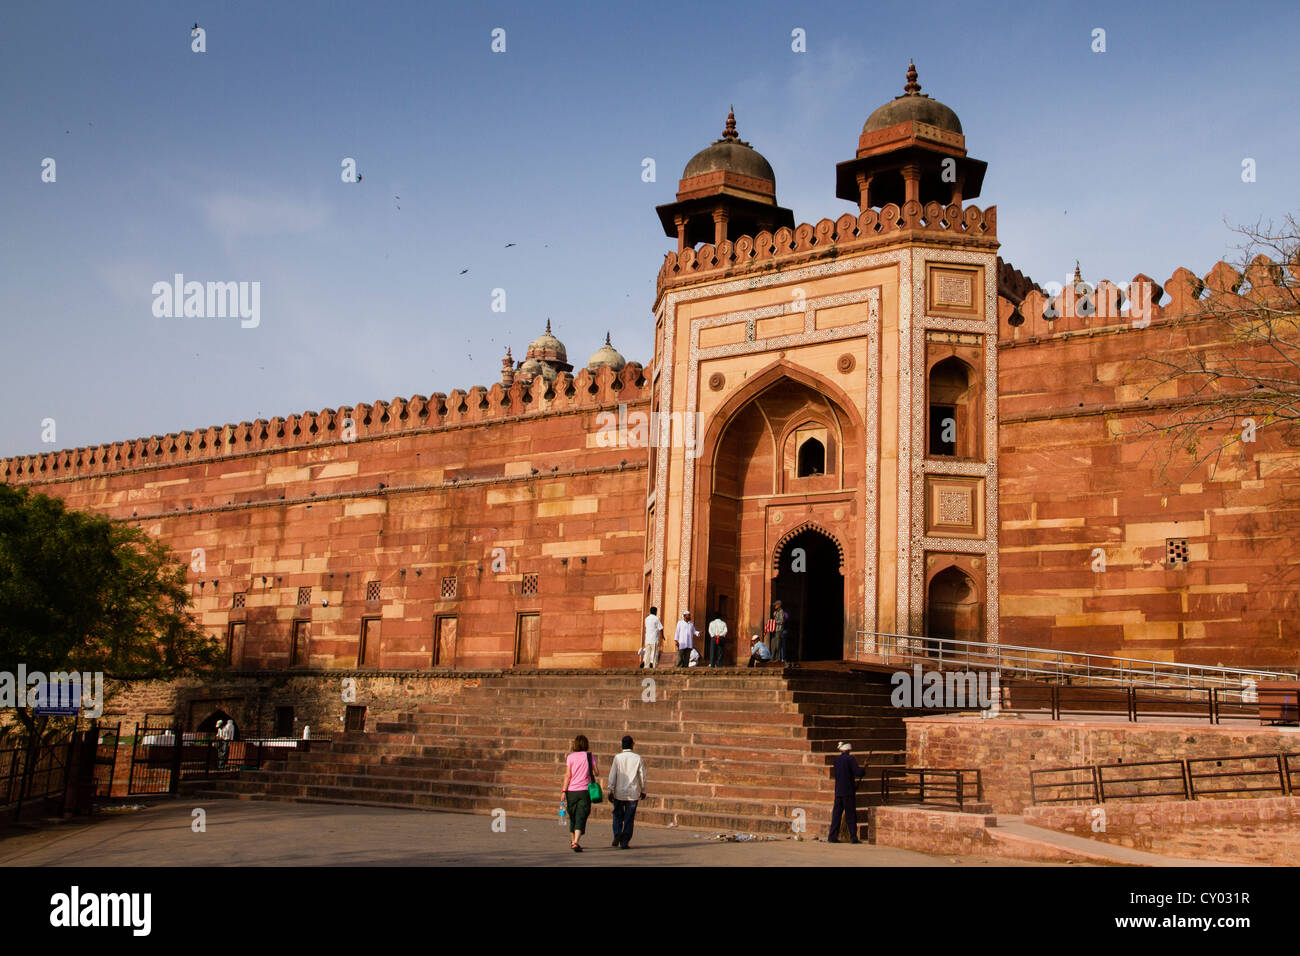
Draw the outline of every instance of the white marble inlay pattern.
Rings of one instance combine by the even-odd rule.
[[[659,318],[672,317],[665,324],[663,354],[655,357],[664,366],[659,396],[659,408],[671,410],[675,356],[676,311],[680,303],[816,277],[831,276],[893,264],[899,268],[899,320],[908,323],[913,297],[911,258],[906,251],[893,251],[806,266],[795,270],[667,293],[661,302]],[[866,475],[868,506],[864,519],[865,535],[864,628],[875,629],[876,585],[878,542],[878,484],[880,364],[880,320],[877,308],[868,324],[868,412],[866,420]],[[690,542],[693,513],[694,468],[688,460],[684,475],[682,552],[678,578],[679,602],[689,599]],[[666,573],[665,548],[667,513],[667,507],[656,513],[652,592],[656,603],[664,613]],[[667,502],[671,453],[660,454],[654,479],[657,500]],[[746,343],[755,342],[756,317],[746,319]],[[900,466],[900,496],[906,495],[910,486],[904,477],[905,466]],[[693,416],[687,415],[688,442],[694,440]],[[815,323],[815,311],[810,310],[804,324]],[[909,429],[899,428],[904,443]],[[697,369],[699,355],[695,355],[692,369]],[[768,347],[780,347],[773,342]]]
[[[997,549],[999,521],[997,506],[997,337],[996,258],[992,253],[957,250],[920,249],[914,250],[914,295],[922,314],[915,333],[911,393],[917,409],[923,408],[925,381],[924,356],[924,332],[928,329],[984,333],[985,338],[985,461],[981,463],[924,460],[914,464],[910,478],[918,501],[926,473],[981,475],[985,476],[986,535],[984,541],[925,537],[923,508],[910,515],[911,543],[910,633],[920,634],[924,623],[924,555],[927,550],[986,555],[986,641],[998,643],[998,572]],[[955,319],[930,315],[923,285],[926,261],[982,265],[985,288],[984,320]],[[912,419],[912,430],[919,448],[925,425],[918,414]],[[900,502],[900,528],[905,518]],[[903,460],[900,450],[900,470]]]

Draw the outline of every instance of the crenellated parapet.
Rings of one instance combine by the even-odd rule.
[[[806,260],[837,256],[895,242],[935,240],[964,244],[996,245],[996,205],[983,210],[973,205],[942,205],[936,201],[923,206],[915,200],[899,205],[890,203],[879,210],[868,209],[858,215],[846,214],[835,220],[823,219],[815,225],[804,223],[793,229],[784,227],[773,232],[764,231],[748,236],[668,253],[658,276],[658,293],[706,277],[712,278],[775,270]]]
[[[1295,308],[1294,292],[1283,285],[1284,272],[1300,280],[1300,261],[1284,266],[1261,255],[1254,258],[1244,273],[1222,260],[1201,277],[1181,266],[1161,284],[1140,272],[1124,287],[1103,279],[1094,285],[1074,281],[1055,294],[1034,286],[1017,302],[999,288],[999,338],[1004,342],[1027,342],[1067,333],[1146,328],[1152,325],[1196,316],[1211,310],[1219,313],[1235,306],[1246,308],[1269,304]]]
[[[633,361],[617,371],[609,367],[560,373],[549,382],[538,376],[528,380],[516,378],[509,388],[475,386],[469,389],[362,404],[168,434],[96,446],[0,459],[0,481],[13,484],[46,482],[61,479],[88,477],[150,467],[209,461],[239,455],[344,442],[372,440],[410,432],[454,428],[605,408],[623,403],[633,404],[650,400],[650,379],[648,369]]]
[[[1030,291],[1036,289],[1042,291],[1038,284],[1000,257],[997,258],[997,288],[999,296],[1008,299],[1014,304],[1019,304]]]

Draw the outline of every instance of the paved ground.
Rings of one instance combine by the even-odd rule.
[[[34,831],[0,830],[0,866],[448,866],[880,866],[1025,865],[1013,861],[960,857],[934,857],[906,850],[866,845],[837,845],[789,839],[726,842],[715,840],[713,831],[638,826],[631,851],[612,849],[609,812],[598,812],[581,854],[573,853],[558,821],[519,817],[506,818],[506,833],[493,832],[490,816],[357,807],[219,799],[202,802],[179,800],[102,813],[94,821],[70,820]],[[206,832],[193,832],[192,811],[198,806],[206,810]]]

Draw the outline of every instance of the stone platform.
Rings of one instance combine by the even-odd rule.
[[[850,742],[859,761],[868,765],[868,776],[859,789],[860,823],[865,833],[867,810],[879,792],[879,766],[903,763],[904,718],[922,712],[892,707],[884,675],[841,668],[807,666],[783,669],[679,669],[510,673],[487,678],[448,701],[421,705],[396,720],[378,722],[370,732],[345,734],[235,779],[210,784],[200,793],[262,799],[343,803],[489,814],[498,808],[513,816],[554,817],[558,812],[564,760],[576,733],[588,736],[603,783],[622,736],[631,733],[648,769],[647,799],[638,807],[637,823],[763,834],[792,834],[792,825],[802,818],[808,836],[826,836],[834,796],[829,767],[841,739]]]

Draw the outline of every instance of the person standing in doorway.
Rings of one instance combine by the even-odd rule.
[[[651,607],[649,615],[644,620],[644,659],[643,663],[646,668],[657,668],[663,629],[663,625],[658,616],[658,607]]]
[[[855,844],[859,843],[856,804],[856,793],[857,781],[865,775],[865,769],[860,767],[851,752],[851,744],[842,741],[838,746],[840,754],[836,759],[833,766],[835,781],[834,799],[830,832],[827,842],[838,843],[841,818],[845,818],[850,837],[849,842]]]
[[[771,639],[771,653],[773,662],[783,662],[787,661],[786,642],[786,630],[788,619],[788,615],[784,609],[781,600],[774,601],[772,616],[770,621]]]
[[[698,636],[698,632],[693,623],[690,611],[684,611],[675,631],[675,640],[678,656],[677,667],[689,667],[690,652],[694,649],[694,639]]]
[[[613,846],[628,850],[633,833],[635,813],[639,801],[645,798],[646,775],[642,758],[633,751],[634,741],[630,735],[625,735],[621,741],[622,752],[613,758],[608,781],[608,786],[613,812]]]
[[[708,626],[710,659],[709,664],[710,668],[722,666],[723,656],[723,641],[727,634],[727,627],[719,612]]]
[[[590,752],[588,739],[580,734],[574,738],[571,751],[567,756],[562,796],[562,802],[566,808],[571,836],[571,849],[575,852],[583,852],[580,843],[591,809],[590,784],[597,778],[594,758]]]

